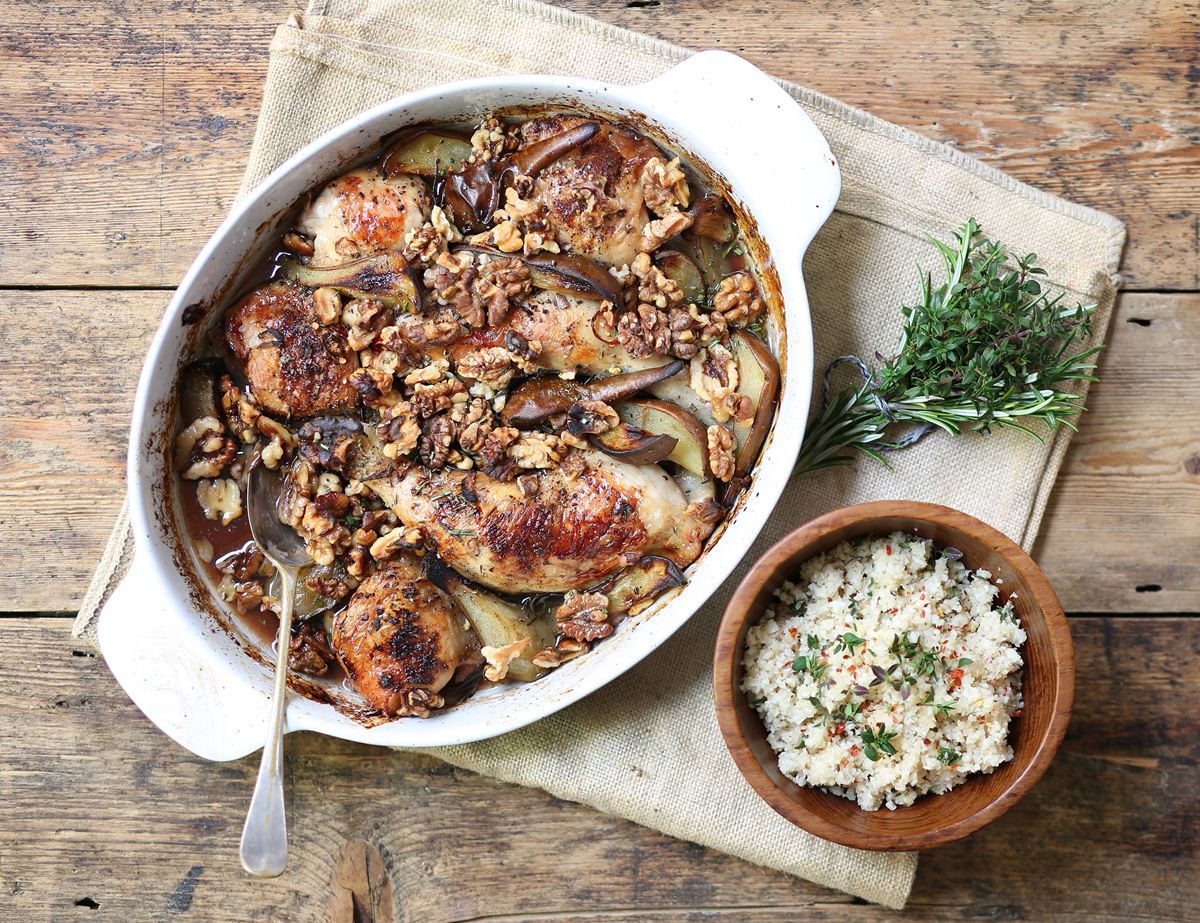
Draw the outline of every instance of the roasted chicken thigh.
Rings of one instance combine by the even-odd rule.
[[[288,417],[299,417],[346,412],[358,405],[358,395],[349,378],[357,365],[357,360],[347,341],[347,330],[340,322],[324,327],[317,323],[312,290],[283,281],[262,286],[248,295],[226,313],[225,334],[230,349],[243,365],[245,377],[255,398],[266,411]]]
[[[316,267],[338,265],[363,257],[401,249],[406,232],[420,227],[429,215],[432,201],[425,186],[418,178],[407,174],[399,174],[385,178],[378,168],[370,167],[352,171],[329,183],[302,213],[296,229],[311,240],[313,251],[310,264]]]
[[[468,673],[480,663],[478,641],[466,618],[456,610],[449,598],[423,575],[419,559],[409,554],[387,561],[355,591],[348,606],[336,615],[333,624],[332,647],[348,676],[371,705],[387,715],[425,715],[442,704],[440,692],[459,673]]]
[[[657,466],[629,465],[595,452],[585,452],[581,472],[573,476],[558,468],[533,471],[525,484],[452,469],[430,471],[416,466],[391,482],[371,483],[405,524],[420,525],[442,559],[455,570],[480,584],[504,592],[561,592],[590,586],[646,555],[664,556],[682,568],[694,561],[712,527],[712,512],[708,504],[691,504],[675,480]]]

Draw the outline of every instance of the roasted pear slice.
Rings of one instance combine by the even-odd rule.
[[[438,131],[419,131],[414,133],[407,133],[395,141],[384,154],[380,167],[383,174],[388,177],[406,173],[429,177],[455,171],[470,157],[472,150],[470,142],[464,138]]]
[[[657,435],[646,432],[625,422],[604,433],[590,436],[590,440],[595,447],[612,457],[633,464],[641,465],[656,464],[670,458],[676,447],[677,439],[669,435]]]
[[[526,645],[508,665],[508,676],[521,681],[533,680],[545,671],[531,662],[534,656],[554,643],[554,629],[549,619],[544,616],[530,619],[525,610],[477,587],[447,570],[442,582],[443,588],[471,623],[483,646],[499,648],[524,640]]]
[[[533,426],[553,415],[566,412],[574,404],[589,400],[610,403],[626,398],[682,371],[685,365],[682,361],[676,360],[665,365],[582,382],[567,380],[551,375],[531,379],[518,386],[510,395],[501,414],[506,424],[521,427]]]
[[[608,597],[610,615],[635,615],[653,602],[663,591],[683,584],[687,581],[679,567],[669,559],[658,556],[646,556],[635,564],[621,571],[597,589]]]
[[[702,274],[694,261],[678,250],[667,250],[658,252],[654,260],[659,269],[669,278],[676,282],[682,292],[685,303],[699,303],[705,300],[705,283]]]
[[[290,280],[311,288],[330,287],[351,298],[375,300],[410,313],[419,311],[420,300],[407,263],[399,253],[386,253],[333,267],[314,268],[294,260],[287,260],[280,264],[280,274]]]
[[[731,336],[731,350],[737,363],[739,384],[738,391],[751,399],[755,412],[748,424],[736,424],[734,430],[738,451],[735,475],[745,475],[753,465],[770,429],[780,386],[780,373],[778,365],[766,344],[756,336],[743,329],[737,329]]]
[[[674,444],[666,459],[701,477],[711,477],[708,454],[706,427],[693,413],[671,402],[650,398],[633,398],[613,405],[623,422],[645,433],[670,437],[674,440]]]

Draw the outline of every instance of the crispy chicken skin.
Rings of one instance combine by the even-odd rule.
[[[479,663],[479,642],[464,616],[458,613],[447,596],[424,576],[418,559],[408,554],[383,563],[378,571],[359,586],[347,606],[334,619],[331,644],[346,673],[371,706],[388,715],[424,715],[442,704],[439,694],[461,668],[468,670]]]
[[[455,362],[464,354],[486,347],[505,345],[507,335],[512,332],[528,343],[538,343],[539,350],[532,360],[537,367],[555,371],[573,370],[593,374],[610,374],[613,368],[625,371],[663,364],[663,357],[635,358],[620,344],[607,344],[596,336],[591,322],[599,303],[563,293],[546,290],[535,290],[524,301],[513,309],[502,324],[480,329],[451,345],[447,351]]]
[[[425,185],[415,177],[405,174],[384,178],[377,168],[369,167],[352,171],[329,183],[303,212],[296,226],[298,231],[311,239],[314,249],[310,264],[317,267],[343,264],[355,259],[402,249],[406,232],[420,228],[430,213],[431,201]]]
[[[534,188],[536,197],[544,204],[558,243],[572,252],[589,256],[609,265],[618,267],[631,263],[638,252],[641,232],[649,220],[641,183],[642,169],[648,160],[659,155],[658,149],[649,140],[602,121],[600,131],[577,150],[566,155],[539,173]],[[575,116],[546,116],[522,124],[522,142],[531,143],[560,133],[586,120]]]
[[[256,399],[266,411],[290,417],[304,417],[348,411],[357,405],[357,393],[348,378],[356,367],[356,357],[347,342],[346,331],[341,323],[321,328],[316,322],[311,290],[288,282],[273,282],[254,291],[227,312],[225,319],[225,334],[230,349],[243,364],[245,376]]]
[[[420,524],[444,562],[466,577],[501,592],[560,592],[589,586],[644,555],[662,555],[683,567],[695,560],[710,529],[699,509],[690,505],[677,483],[658,466],[633,466],[594,452],[586,452],[586,469],[574,479],[558,468],[536,471],[536,491],[529,497],[518,483],[500,481],[481,472],[472,473],[451,469],[432,471],[416,467],[393,483],[387,500],[405,524]]]

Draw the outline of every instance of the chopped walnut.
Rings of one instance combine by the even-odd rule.
[[[641,176],[644,197],[647,207],[657,215],[662,216],[688,206],[690,199],[690,192],[686,176],[680,168],[680,161],[677,156],[664,165],[659,157],[651,157],[644,166]]]
[[[447,251],[447,240],[433,227],[428,223],[420,228],[411,230],[406,233],[402,254],[409,265],[425,268],[436,262],[439,256]]]
[[[541,213],[542,207],[538,200],[522,198],[517,189],[511,187],[506,189],[504,211],[511,220],[522,221],[533,218]]]
[[[629,268],[638,281],[637,297],[640,303],[648,304],[661,309],[680,304],[683,300],[683,294],[677,282],[665,275],[659,267],[653,263],[649,253],[643,252],[637,255]]]
[[[448,243],[456,243],[462,241],[463,235],[446,214],[440,206],[434,205],[430,213],[429,225]]]
[[[720,343],[715,343],[697,354],[690,362],[690,385],[700,398],[711,404],[714,418],[718,423],[724,423],[734,416],[739,404],[737,365],[731,352]]]
[[[224,574],[229,574],[235,581],[244,582],[250,580],[259,575],[266,558],[256,544],[249,543],[240,550],[223,556],[217,563],[217,569]]]
[[[344,473],[349,462],[362,426],[355,421],[343,418],[326,417],[308,421],[302,425],[298,433],[300,454],[313,465],[319,465],[331,471]]]
[[[643,230],[639,246],[640,251],[652,252],[660,247],[667,241],[681,233],[692,225],[693,219],[685,212],[676,211],[670,213],[663,217],[650,221]]]
[[[384,402],[384,396],[390,394],[392,390],[394,377],[391,373],[368,367],[362,367],[352,372],[349,379],[363,401],[369,407],[376,407]]]
[[[672,338],[669,314],[648,304],[640,304],[634,309],[623,313],[616,322],[615,336],[618,342],[634,357],[642,358],[657,355],[669,355],[672,347]]]
[[[330,647],[324,626],[317,620],[306,620],[294,628],[289,639],[288,652],[288,669],[313,676],[324,676],[335,659],[335,655]]]
[[[445,703],[443,697],[424,688],[408,688],[395,691],[391,696],[384,710],[389,716],[408,717],[428,718],[432,710],[440,709]]]
[[[498,390],[507,386],[515,373],[517,364],[517,357],[503,346],[495,346],[468,352],[459,357],[455,371],[464,378],[483,382]]]
[[[572,590],[566,594],[562,603],[555,612],[556,628],[558,632],[566,637],[582,642],[590,642],[610,635],[615,628],[609,621],[608,597],[600,593],[581,593]]]
[[[430,383],[419,383],[413,386],[413,391],[410,401],[418,416],[425,419],[446,410],[459,403],[464,403],[469,400],[469,396],[462,382],[455,378],[448,378]]]
[[[480,453],[488,437],[495,427],[495,416],[488,401],[477,396],[468,403],[455,405],[450,414],[450,419],[455,424],[457,441],[463,451],[477,454]]]
[[[236,443],[225,435],[224,425],[214,417],[203,417],[194,421],[176,437],[175,446],[177,467],[182,470],[182,477],[187,480],[218,477],[238,452]]]
[[[431,469],[439,469],[445,467],[449,458],[454,435],[454,425],[446,415],[440,414],[429,419],[423,424],[418,446],[418,456],[422,464]]]
[[[371,299],[356,299],[345,303],[341,316],[342,322],[348,327],[347,342],[351,349],[358,351],[365,349],[377,339],[380,330],[384,327],[392,312],[385,312],[386,307],[382,302]]]
[[[490,260],[481,267],[473,289],[486,308],[488,325],[498,325],[506,319],[515,299],[528,295],[531,289],[530,275],[526,264],[517,258],[503,257]]]
[[[480,652],[486,662],[484,669],[484,678],[490,681],[499,682],[506,678],[511,662],[522,653],[529,643],[529,638],[521,638],[511,643],[500,647],[483,646]]]
[[[721,316],[728,325],[745,324],[755,319],[763,310],[763,303],[757,294],[757,288],[753,278],[748,272],[737,272],[722,279],[713,299],[713,313]]]
[[[509,456],[515,461],[520,468],[531,469],[552,468],[560,463],[567,450],[561,439],[553,435],[533,431],[522,433],[518,441],[508,449]]]
[[[334,243],[334,250],[340,256],[349,260],[356,259],[362,255],[358,243],[348,236],[343,236]]]
[[[453,254],[447,253],[440,254],[433,265],[426,269],[423,276],[424,283],[439,304],[452,307],[470,327],[483,326],[485,315],[477,296],[473,293],[473,284],[478,275],[473,254],[467,250]]]
[[[497,160],[505,154],[512,141],[512,137],[505,129],[502,123],[496,117],[489,117],[481,122],[480,126],[472,135],[470,141],[472,149],[472,161],[490,161]]]
[[[546,669],[553,669],[579,656],[588,650],[588,643],[568,638],[563,638],[554,646],[543,650],[532,658],[532,663],[536,666]]]
[[[710,468],[714,477],[718,480],[727,482],[733,479],[735,468],[735,441],[732,431],[725,427],[714,425],[707,428],[707,442]]]
[[[518,225],[513,220],[505,220],[496,225],[490,233],[491,239],[495,247],[503,252],[512,253],[522,250],[524,246],[524,237]]]
[[[580,437],[586,434],[599,434],[607,432],[616,427],[620,421],[618,414],[611,406],[601,401],[585,400],[571,405],[566,414],[566,431],[573,436]]]
[[[408,455],[416,448],[421,434],[421,426],[415,409],[410,402],[399,402],[382,409],[380,422],[376,429],[377,434],[386,442],[383,451],[387,457],[392,458]]]
[[[332,325],[340,319],[343,311],[343,304],[341,295],[337,289],[329,287],[320,287],[313,292],[313,300],[316,317],[319,323],[324,326]]]
[[[227,526],[241,516],[243,512],[240,489],[236,481],[226,478],[200,480],[197,486],[196,495],[206,519],[215,521],[219,520],[223,526]]]
[[[314,255],[315,251],[314,245],[308,238],[296,231],[291,231],[283,236],[282,241],[284,247],[301,256],[310,257]]]
[[[345,581],[334,576],[330,573],[321,574],[313,573],[305,580],[305,584],[316,593],[330,600],[341,600],[352,593],[355,588]]]
[[[521,435],[520,431],[513,427],[497,427],[486,437],[480,453],[487,465],[496,465],[507,456],[508,449],[517,442]]]
[[[422,549],[424,545],[424,535],[420,527],[403,528],[397,527],[383,535],[370,545],[370,555],[377,560],[383,561],[398,556],[401,552]]]

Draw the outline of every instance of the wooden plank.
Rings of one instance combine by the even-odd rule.
[[[537,920],[775,920],[789,918],[853,921],[879,918],[879,909],[859,906],[843,895],[697,847],[528,789],[514,788],[422,758],[305,734],[289,736],[287,750],[292,859],[288,874],[274,881],[249,880],[237,865],[237,842],[256,767],[253,757],[226,764],[205,764],[169,742],[130,704],[101,662],[71,643],[64,619],[0,620],[0,654],[8,672],[0,692],[0,874],[7,919],[58,920],[93,902],[101,919],[327,920],[354,889],[355,865],[375,873],[358,875],[360,907],[379,901],[390,885],[396,921]],[[1200,919],[1200,814],[1200,753],[1190,707],[1200,689],[1200,620],[1092,618],[1073,621],[1080,669],[1076,713],[1064,751],[1028,798],[1000,821],[966,841],[924,855],[907,916],[917,920],[1008,919],[1065,920]]]
[[[1108,348],[1100,359],[1099,382],[1089,394],[1089,411],[1072,443],[1046,515],[1034,554],[1053,581],[1069,611],[1200,611],[1200,434],[1200,379],[1192,357],[1200,340],[1200,295],[1126,295],[1119,299]]]
[[[142,291],[0,292],[0,420],[0,558],[11,564],[0,572],[0,609],[10,611],[55,611],[75,608],[102,550],[118,508],[132,395],[143,354],[168,294]],[[1083,427],[1062,474],[1037,553],[1070,611],[1200,611],[1200,561],[1183,551],[1200,547],[1200,388],[1192,357],[1200,344],[1200,296],[1127,294],[1121,298],[1109,348]],[[47,376],[58,368],[70,372],[48,380]],[[45,579],[28,580],[31,571]]]
[[[901,9],[842,0],[796,3],[778,0],[718,6],[701,0],[567,0],[572,9],[683,44],[730,48],[771,71],[958,147],[1047,190],[1115,213],[1128,222],[1131,242],[1123,268],[1126,284],[1138,288],[1200,288],[1200,207],[1194,178],[1200,165],[1199,67],[1200,7],[1174,0],[1130,4],[1077,2],[967,4],[938,0]],[[0,285],[174,285],[232,202],[252,136],[271,33],[296,5],[288,0],[255,0],[114,4],[93,0],[64,5],[0,0],[5,77],[0,103],[0,255]]]

